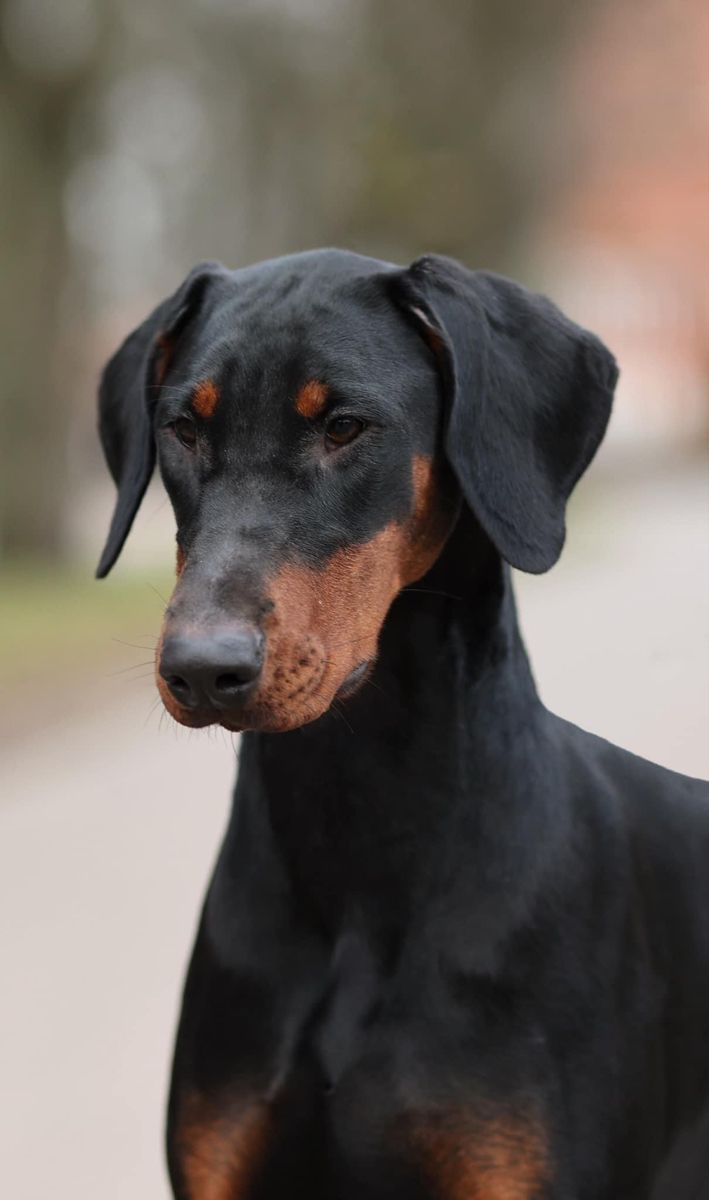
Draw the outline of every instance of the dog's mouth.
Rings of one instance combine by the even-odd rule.
[[[340,700],[351,698],[363,685],[369,676],[373,664],[371,659],[366,659],[361,662],[352,670],[338,689],[336,693],[335,699]]]
[[[268,732],[284,732],[301,727],[322,717],[330,708],[332,703],[352,698],[366,680],[371,668],[371,660],[367,659],[359,663],[347,676],[332,696],[330,687],[325,690],[320,686],[297,688],[291,697],[282,696],[275,702],[273,697],[260,698],[257,694],[251,703],[246,704],[242,709],[213,715],[212,720],[233,733],[250,730]]]
[[[371,670],[373,659],[369,657],[356,664],[339,684],[335,675],[335,665],[315,639],[309,639],[297,646],[272,645],[269,649],[261,678],[250,687],[237,694],[212,702],[203,697],[199,703],[183,704],[170,687],[170,680],[161,674],[159,653],[156,664],[156,678],[159,691],[165,708],[178,723],[190,728],[202,728],[216,724],[231,732],[284,732],[298,728],[317,720],[327,712],[333,703],[350,699],[364,684]]]

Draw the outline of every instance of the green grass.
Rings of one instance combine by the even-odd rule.
[[[52,676],[69,667],[78,672],[97,663],[119,661],[130,663],[141,659],[140,653],[124,646],[125,642],[146,647],[145,659],[150,658],[160,626],[164,604],[172,589],[174,578],[164,568],[102,581],[94,581],[88,569],[68,568],[58,569],[32,564],[3,565],[0,569],[0,676],[5,684],[40,675]]]

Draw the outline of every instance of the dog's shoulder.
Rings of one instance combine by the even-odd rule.
[[[628,829],[639,828],[671,836],[675,833],[680,839],[709,837],[709,781],[685,775],[641,757],[596,735],[557,718],[558,738],[564,748],[572,779],[584,790],[590,789],[610,808],[621,816]]]
[[[605,870],[623,878],[644,911],[650,937],[665,941],[665,952],[705,965],[707,995],[709,999],[709,782],[686,776],[651,762],[568,723],[561,722],[560,739],[565,745],[568,776],[568,794],[590,855],[602,861]]]

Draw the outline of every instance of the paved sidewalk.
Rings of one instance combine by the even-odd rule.
[[[227,735],[193,734],[159,721],[157,711],[146,720],[154,696],[149,679],[134,684],[117,677],[96,692],[108,696],[92,715],[41,729],[0,760],[0,944],[3,950],[0,1002],[0,1157],[3,1194],[17,1200],[167,1200],[162,1162],[162,1117],[168,1065],[180,984],[201,896],[224,824],[235,755]],[[521,612],[542,694],[551,708],[657,761],[698,774],[709,774],[709,478],[702,464],[675,475],[581,496],[568,553],[550,576],[518,579]]]
[[[2,985],[0,993],[0,1155],[3,1195],[18,1200],[163,1200],[169,1195],[162,1164],[162,1120],[170,1049],[183,970],[203,890],[225,820],[235,756],[231,742],[192,737],[188,731],[158,727],[157,715],[145,724],[149,692],[147,681],[139,704],[133,699],[77,726],[42,737],[2,764],[0,779],[0,943],[2,947]]]

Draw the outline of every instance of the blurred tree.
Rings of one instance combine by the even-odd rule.
[[[572,25],[579,20],[578,8],[557,0],[522,7],[509,0],[375,0],[322,0],[307,5],[256,4],[219,8],[222,29],[210,56],[215,92],[239,96],[235,115],[228,103],[215,115],[218,122],[217,156],[209,169],[237,194],[247,192],[249,204],[238,206],[240,228],[223,228],[230,207],[222,205],[222,229],[240,261],[322,242],[345,244],[364,252],[406,258],[431,248],[499,268],[518,265],[526,234],[553,176],[559,102],[554,81]],[[217,193],[204,197],[219,228]]]
[[[0,457],[0,547],[3,552],[59,555],[63,547],[69,428],[79,414],[93,446],[93,387],[99,357],[196,259],[218,257],[233,265],[318,244],[340,244],[368,253],[407,260],[427,250],[451,253],[481,265],[518,270],[525,231],[553,171],[554,74],[576,6],[553,0],[527,6],[503,0],[295,0],[0,0],[0,158],[6,183],[0,201],[6,253],[2,305],[4,360]],[[69,364],[67,347],[87,347],[84,378]]]
[[[61,60],[63,45],[45,46],[41,37],[31,44],[33,28],[16,1],[2,5],[3,37],[0,41],[0,167],[4,178],[0,204],[4,259],[3,286],[0,290],[0,325],[3,343],[0,401],[3,435],[0,445],[0,546],[4,555],[27,554],[51,559],[60,556],[63,548],[64,493],[66,485],[66,434],[72,382],[59,374],[63,295],[69,272],[70,256],[62,210],[62,194],[70,158],[69,135],[77,96],[85,87],[92,69],[87,61]]]
[[[553,170],[557,98],[555,76],[577,7],[558,0],[522,6],[514,0],[439,0],[434,6],[425,0],[368,0],[363,22],[363,46],[356,63],[363,108],[352,131],[361,155],[361,184],[348,213],[347,236],[373,244],[387,244],[410,255],[430,249],[467,259],[472,264],[519,270],[525,239]]]

